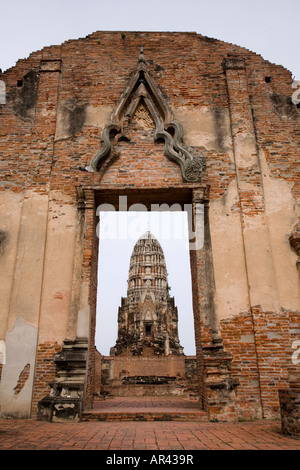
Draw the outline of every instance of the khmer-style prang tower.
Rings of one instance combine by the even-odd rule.
[[[174,302],[174,298],[169,296],[169,290],[166,265],[164,254],[159,241],[148,231],[139,238],[135,245],[131,257],[130,262],[127,297],[122,299],[118,314],[118,336],[116,344],[111,350],[111,355],[136,355],[151,356],[183,355],[183,349],[180,344],[178,334],[178,312]]]

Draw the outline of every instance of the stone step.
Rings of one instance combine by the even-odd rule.
[[[158,397],[162,396],[179,397],[190,398],[188,397],[196,396],[198,391],[196,386],[194,387],[191,386],[187,387],[183,385],[178,385],[175,389],[173,385],[167,384],[160,385],[138,384],[128,384],[124,385],[118,385],[102,386],[102,393],[112,397],[133,397],[131,396],[140,397]]]
[[[165,411],[157,412],[159,411],[129,412],[112,412],[110,411],[106,412],[94,410],[82,412],[81,421],[87,422],[88,421],[122,422],[127,421],[185,421],[208,422],[208,413],[200,410],[196,412],[173,412]]]
[[[82,421],[145,421],[189,421],[206,422],[209,420],[208,413],[198,408],[198,403],[194,400],[190,400],[182,398],[164,397],[114,397],[103,400],[95,399],[93,409],[83,411],[81,418]]]

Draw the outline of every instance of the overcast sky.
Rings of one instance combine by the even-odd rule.
[[[32,52],[51,45],[58,45],[67,40],[86,36],[98,30],[137,31],[191,31],[245,47],[261,55],[272,63],[282,65],[291,71],[296,80],[300,80],[299,39],[300,0],[153,0],[146,2],[135,0],[83,0],[14,0],[0,5],[0,67],[3,71],[15,65],[16,61],[27,57]],[[111,237],[101,243],[102,254],[100,266],[100,292],[104,292],[99,305],[102,326],[108,318],[106,328],[97,328],[97,337],[101,336],[99,350],[108,355],[110,345],[113,346],[116,338],[116,317],[121,295],[126,297],[128,271],[131,252],[136,240],[129,236],[127,240],[116,240]],[[179,309],[180,321],[180,338],[186,354],[194,354],[193,323],[191,309],[189,262],[184,232],[179,241],[178,233],[162,234],[160,227],[157,234],[164,250],[169,274],[169,283]],[[140,220],[140,235],[149,228],[149,222]],[[177,222],[177,227],[182,225],[181,218]],[[154,221],[150,227],[155,232]]]
[[[296,79],[300,79],[299,46],[299,34],[300,0],[153,0],[146,2],[135,0],[117,0],[111,1],[101,0],[14,0],[10,2],[1,2],[0,11],[1,24],[0,33],[0,67],[3,71],[14,65],[18,59],[27,57],[31,52],[50,45],[60,44],[66,40],[86,36],[98,30],[139,31],[191,31],[245,47],[262,55],[265,59],[277,64],[283,65],[291,71]]]

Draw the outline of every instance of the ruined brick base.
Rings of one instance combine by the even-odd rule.
[[[198,393],[197,389],[196,372],[196,358],[193,356],[182,356],[170,355],[157,357],[153,356],[144,357],[140,356],[114,356],[96,357],[96,369],[101,368],[101,375],[95,388],[96,395],[100,394],[105,395],[122,397],[131,396],[175,396],[196,397]]]
[[[64,422],[69,422],[67,421],[77,422],[79,421],[82,413],[82,399],[57,397],[45,397],[40,401],[38,405],[37,416],[37,421]]]
[[[46,342],[38,345],[37,354],[37,358],[35,374],[34,391],[33,395],[32,408],[32,417],[36,416],[38,405],[38,403],[41,398],[49,393],[49,385],[50,381],[54,380],[57,370],[55,362],[53,360],[53,356],[60,351],[61,347],[57,342],[52,343],[50,342]]]
[[[282,433],[287,436],[294,437],[292,438],[300,439],[300,383],[298,386],[292,387],[286,390],[279,390],[279,396],[281,411],[281,417]]]
[[[62,350],[54,355],[53,362],[56,368],[56,374],[49,383],[50,387],[50,393],[38,402],[37,411],[37,420],[62,422],[73,421],[79,421],[83,407],[83,394],[85,375],[85,371],[88,347],[86,338],[77,338],[74,340],[65,340]]]
[[[238,379],[239,383],[236,392],[236,401],[239,415],[239,419],[245,420],[252,419],[280,419],[280,405],[278,397],[278,390],[288,389],[291,375],[298,374],[297,367],[292,365],[293,343],[298,337],[300,325],[300,313],[281,309],[279,313],[271,312],[265,312],[258,306],[252,308],[251,312],[242,313],[232,318],[226,319],[221,322],[221,333],[226,351],[232,355],[231,372],[233,378]]]
[[[222,422],[238,422],[238,413],[236,399],[236,389],[239,384],[238,380],[233,378],[231,372],[231,366],[232,358],[231,354],[224,351],[221,340],[213,344],[204,348],[203,347],[205,371],[205,379],[204,379],[206,394],[206,407],[211,421]]]

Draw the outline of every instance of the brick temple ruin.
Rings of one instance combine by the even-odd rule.
[[[1,416],[70,419],[79,420],[83,411],[92,408],[95,395],[98,391],[95,340],[98,250],[98,207],[107,203],[122,211],[120,196],[126,196],[129,205],[143,204],[150,210],[152,204],[177,204],[192,207],[194,229],[200,219],[203,242],[190,249],[192,289],[196,350],[196,385],[199,407],[213,420],[233,421],[239,419],[282,418],[283,432],[299,436],[299,365],[300,315],[299,262],[300,248],[299,193],[300,116],[291,73],[282,66],[273,64],[247,49],[194,33],[136,32],[96,32],[85,38],[73,40],[35,52],[0,75],[6,94],[1,93],[0,114],[1,123],[0,240],[1,281],[0,332],[2,359],[0,392]],[[183,356],[170,354],[172,347],[165,337],[156,346],[166,360]],[[152,335],[155,323],[144,325],[144,336]],[[124,331],[116,344],[116,351],[123,351]],[[121,316],[128,313],[125,303],[121,308]],[[118,360],[126,356],[121,354],[113,356]]]

